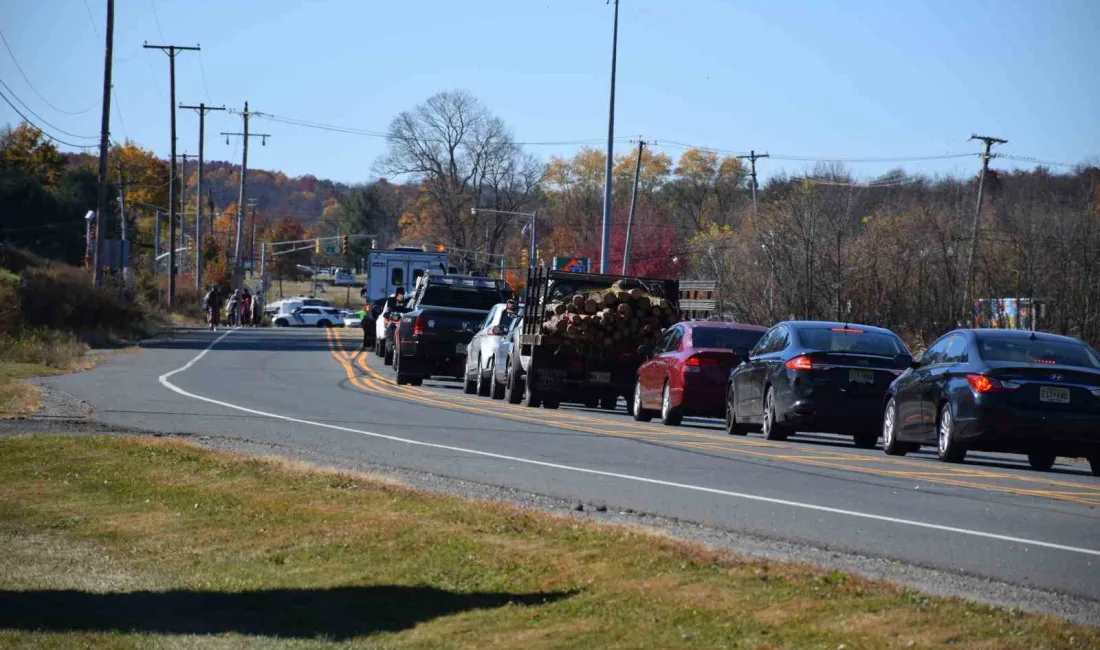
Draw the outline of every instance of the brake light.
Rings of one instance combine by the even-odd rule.
[[[425,328],[425,322],[423,316],[417,316],[413,323],[412,333],[414,337],[423,335]]]
[[[701,372],[703,366],[709,366],[714,367],[719,365],[719,361],[712,357],[704,357],[692,356],[685,360],[685,372]]]
[[[863,330],[853,328],[843,327],[838,328],[831,328],[831,331],[837,332],[857,334],[861,334],[864,333]]]
[[[1018,388],[1019,384],[1012,382],[1003,382],[997,379],[978,374],[968,374],[966,378],[972,390],[977,393],[1006,392],[1014,390]]]
[[[798,371],[809,371],[813,370],[813,364],[810,357],[803,355],[792,358],[785,363],[787,369]]]
[[[1057,361],[1053,360],[1037,359],[1033,359],[1033,363],[1039,364],[1050,365],[1056,365]]]

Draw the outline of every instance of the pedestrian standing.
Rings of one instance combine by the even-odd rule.
[[[253,326],[258,327],[262,324],[263,311],[262,298],[261,293],[257,293],[252,297],[251,308],[251,322]]]
[[[249,291],[246,287],[241,298],[240,308],[240,324],[243,326],[251,326],[251,306],[252,298]]]
[[[207,318],[207,321],[211,331],[215,331],[220,322],[221,310],[221,296],[217,285],[212,285],[209,289],[203,300],[203,308]]]
[[[239,315],[238,311],[240,300],[240,289],[234,291],[227,301],[226,305],[227,319],[227,324],[231,327],[236,326],[236,320]]]

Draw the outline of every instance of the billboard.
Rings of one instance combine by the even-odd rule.
[[[585,257],[553,257],[553,270],[562,270],[572,272],[585,273],[589,272],[589,258]]]

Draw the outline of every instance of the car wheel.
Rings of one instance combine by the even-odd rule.
[[[553,395],[542,398],[542,404],[543,408],[554,410],[560,408],[560,399],[557,395]]]
[[[490,384],[491,384],[491,393],[490,397],[494,400],[504,400],[506,388],[505,384],[498,381],[496,371],[495,364],[494,362],[492,369]]]
[[[505,397],[508,402],[512,404],[518,404],[522,402],[524,394],[524,385],[523,380],[519,377],[519,373],[509,360],[506,376]]]
[[[287,320],[282,318],[274,320],[274,327],[287,327],[289,324]]]
[[[736,397],[732,383],[727,392],[725,411],[725,415],[726,431],[728,435],[745,435],[749,432],[747,426],[738,422],[735,408],[736,402]]]
[[[871,431],[869,432],[864,432],[853,435],[854,444],[856,448],[863,449],[873,449],[876,447],[879,437],[879,431]]]
[[[682,421],[682,412],[680,408],[672,406],[670,384],[666,381],[663,390],[662,396],[661,419],[662,423],[667,426],[679,426]]]
[[[644,408],[642,402],[642,394],[640,378],[635,386],[632,398],[632,415],[635,420],[641,422],[649,422],[652,418],[651,412]]]
[[[956,440],[955,424],[950,404],[945,404],[942,408],[938,420],[937,451],[939,459],[945,462],[957,463],[962,462],[966,454],[966,448]]]
[[[404,385],[409,383],[409,378],[401,372],[400,366],[401,364],[400,355],[394,355],[392,361],[395,373],[395,383],[399,386]]]
[[[468,369],[464,369],[464,381],[463,392],[466,394],[473,395],[477,393],[478,389],[476,378],[472,379],[470,378]]]
[[[585,407],[591,409],[595,409],[599,407],[600,401],[598,396],[589,396],[585,398],[583,403]]]
[[[766,391],[765,397],[763,421],[763,428],[764,438],[768,440],[779,441],[786,440],[790,434],[790,429],[777,422],[776,408],[773,389],[769,386]]]
[[[614,411],[617,407],[618,395],[613,393],[607,393],[599,399],[599,406],[602,410],[609,411]]]
[[[1038,471],[1049,471],[1054,465],[1056,458],[1055,454],[1043,453],[1029,453],[1028,458],[1029,464],[1032,469]]]
[[[390,366],[394,364],[395,348],[396,342],[387,341],[384,346],[383,362],[385,366]]]
[[[894,456],[904,456],[909,451],[908,446],[900,442],[897,438],[897,407],[895,399],[891,398],[887,404],[884,412],[882,433],[884,454]]]
[[[1093,456],[1088,458],[1089,463],[1091,472],[1093,476],[1100,476],[1100,456]]]
[[[476,372],[476,392],[478,396],[485,397],[490,396],[490,384],[485,378],[485,373],[482,369],[480,358],[479,359]]]
[[[380,358],[384,356],[383,347],[383,341],[377,339],[374,344],[374,352],[376,356]]]

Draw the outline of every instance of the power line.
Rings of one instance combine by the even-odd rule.
[[[0,97],[26,122],[32,126],[43,135],[52,141],[68,146],[79,149],[95,149],[98,145],[82,145],[71,143],[56,137],[45,131],[35,123],[24,115],[1,91]]]
[[[201,77],[207,101],[212,102],[211,95],[209,91],[202,54],[201,55],[201,49],[198,54],[198,57],[200,65],[200,69]]]
[[[891,157],[842,157],[802,156],[782,154],[770,154],[770,158],[780,160],[808,162],[872,163],[914,162],[974,157],[980,155],[975,153],[949,153],[935,155]],[[727,150],[706,146],[694,145],[662,138],[657,146],[665,145],[683,149],[697,149],[731,156],[744,157],[750,157],[750,152]]]
[[[19,63],[15,55],[2,30],[0,30],[0,40],[2,40],[17,69],[27,84],[44,103],[57,112],[69,115],[78,115],[86,113],[90,110],[95,107],[94,105],[80,111],[73,112],[64,110],[57,107],[44,97],[32,83]]]
[[[150,0],[150,4],[156,25],[158,33],[163,43],[165,39],[162,31],[158,13],[156,7],[155,0]]]
[[[63,134],[74,138],[81,139],[98,140],[98,136],[89,136],[72,133],[54,125],[38,114],[32,109],[12,91],[10,87],[0,78],[0,86],[3,86],[11,96],[25,108],[30,114],[35,116],[45,125]]]
[[[86,9],[90,24],[98,41],[99,35],[98,30],[95,25],[95,21],[91,10],[87,0],[83,0],[84,5]]]
[[[1044,166],[1057,166],[1068,167],[1078,169],[1086,169],[1091,165],[1080,163],[1073,163],[1053,161],[1038,159],[1033,157],[1005,154],[996,154],[991,157],[1024,162],[1028,162]]]

